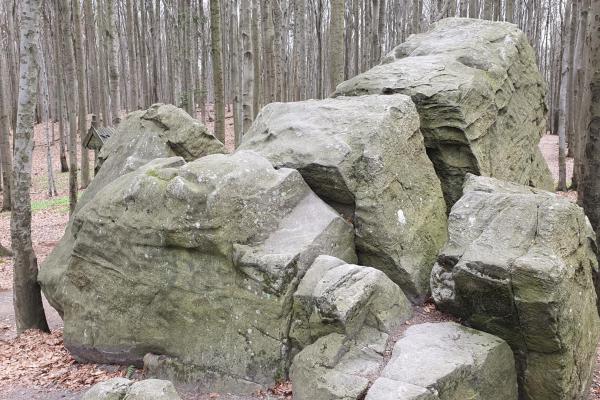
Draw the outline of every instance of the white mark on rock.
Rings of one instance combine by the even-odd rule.
[[[406,224],[407,221],[404,213],[401,209],[397,211],[397,215],[399,223],[403,225]]]

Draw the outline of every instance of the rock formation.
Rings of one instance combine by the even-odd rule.
[[[301,282],[294,296],[295,311],[291,337],[303,350],[294,358],[290,375],[294,389],[294,399],[299,400],[342,399],[359,398],[369,386],[369,377],[377,373],[384,362],[383,355],[389,336],[412,315],[410,303],[400,289],[382,272],[373,268],[347,264],[343,261],[333,257],[321,256],[312,265]]]
[[[517,382],[514,361],[511,350],[505,341],[495,336],[464,327],[451,321],[447,323],[428,323],[409,327],[402,338],[395,344],[392,357],[366,395],[366,400],[441,400],[508,400],[517,398]]]
[[[173,356],[182,363],[205,371],[204,379],[236,390],[247,391],[272,383],[278,374],[284,374],[291,349],[288,340],[294,291],[300,279],[318,255],[329,254],[351,262],[355,261],[352,227],[311,191],[297,171],[289,169],[275,170],[267,160],[252,152],[238,152],[233,155],[211,155],[186,164],[181,157],[157,159],[109,184],[75,214],[71,231],[74,239],[64,279],[66,296],[63,302],[65,344],[76,358],[87,361],[141,364],[144,354],[151,352]]]
[[[429,32],[412,36],[383,59],[382,64],[339,85],[335,95],[391,94],[400,93],[411,96],[417,107],[421,120],[421,127],[428,153],[441,180],[448,208],[461,197],[463,180],[466,173],[489,176],[553,191],[554,183],[537,145],[546,125],[545,87],[535,62],[535,56],[526,36],[512,24],[470,19],[449,18],[436,23]]]
[[[290,375],[296,400],[584,400],[589,385],[600,328],[593,277],[598,270],[595,236],[580,207],[533,186],[552,189],[552,181],[537,146],[545,121],[544,87],[525,35],[510,24],[452,18],[436,24],[431,32],[413,36],[387,56],[381,65],[338,86],[335,99],[269,105],[262,110],[237,153],[225,156],[223,145],[198,122],[174,106],[158,105],[129,115],[102,149],[99,173],[82,196],[62,240],[40,269],[39,279],[46,296],[65,319],[64,343],[77,360],[142,365],[148,374],[209,391],[251,393]],[[140,400],[153,391],[178,399],[169,382],[115,380],[93,387],[85,400],[113,399],[107,393],[130,400]],[[483,333],[451,322],[404,327],[415,301],[423,300],[430,288],[437,305]]]
[[[466,180],[463,197],[455,204],[449,218],[449,238],[432,273],[432,294],[439,307],[461,317],[472,326],[505,339],[514,351],[519,371],[521,399],[534,400],[585,399],[592,373],[600,328],[592,275],[598,269],[595,235],[581,208],[565,199],[550,193],[494,179],[469,175]]]
[[[427,323],[409,327],[394,346],[392,356],[384,367],[382,354],[385,348],[385,341],[366,341],[362,338],[349,340],[342,335],[334,333],[321,338],[301,352],[294,360],[291,372],[295,400],[463,400],[467,399],[486,400],[517,400],[517,381],[513,354],[507,343],[495,336],[468,328],[452,322],[442,323]]]
[[[356,233],[357,252],[361,264],[381,269],[413,299],[420,300],[429,292],[429,275],[437,253],[446,239],[446,211],[439,180],[426,154],[419,128],[419,118],[413,103],[406,95],[353,97],[291,103],[276,103],[265,106],[244,138],[242,149],[250,149],[266,157],[277,167],[293,168],[298,170],[306,181],[317,194],[353,222]]]
[[[115,378],[99,383],[93,386],[83,395],[82,400],[181,400],[181,399],[172,383],[168,381],[153,379],[149,379],[135,382],[125,378]]]
[[[98,173],[78,200],[76,212],[89,202],[107,185],[119,177],[133,171],[139,167],[156,158],[165,157],[180,156],[189,161],[211,154],[225,152],[224,146],[199,122],[180,109],[172,105],[155,104],[147,110],[130,113],[120,124],[117,131],[103,147],[99,155],[99,161],[102,165]],[[63,281],[74,241],[70,222],[60,242],[46,260],[40,271],[39,278],[46,297],[52,306],[62,314],[65,293]]]

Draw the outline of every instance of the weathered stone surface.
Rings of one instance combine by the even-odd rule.
[[[403,44],[397,47],[383,60],[382,64],[339,85],[335,95],[352,95],[401,93],[411,96],[416,105],[421,118],[421,127],[429,155],[441,180],[445,198],[449,207],[460,198],[463,180],[466,173],[489,176],[550,190],[555,186],[537,145],[546,125],[545,87],[535,62],[535,56],[525,34],[511,24],[478,20],[451,18],[436,23],[430,32],[412,36]]]
[[[352,343],[342,334],[333,333],[319,339],[314,343],[307,347],[294,358],[290,374],[293,387],[295,400],[356,400],[365,394],[369,385],[369,379],[365,376],[360,376],[361,371],[365,374],[376,374],[383,360],[382,355],[377,353],[360,343]],[[347,370],[345,364],[349,362],[358,371]]]
[[[154,379],[145,380],[134,382],[129,389],[123,400],[180,400],[180,397],[170,381]]]
[[[288,339],[293,307],[293,295],[300,279],[318,255],[327,254],[355,263],[352,226],[313,193],[297,171],[289,169],[275,170],[269,161],[253,152],[242,151],[231,155],[211,155],[186,164],[182,158],[157,159],[109,184],[75,214],[72,229],[74,243],[66,268],[63,304],[65,324],[64,333],[66,346],[78,359],[101,362],[141,364],[145,353],[165,354],[176,361],[184,373],[177,376],[202,381],[208,386],[255,387],[273,383],[277,375],[285,372],[294,351]]]
[[[124,378],[114,378],[107,381],[99,383],[93,386],[83,395],[82,400],[179,400],[181,399],[172,383],[169,381],[153,379],[149,379],[135,382]]]
[[[581,208],[565,199],[550,193],[493,179],[468,175],[465,184],[464,195],[453,207],[449,221],[449,239],[432,273],[432,291],[435,301],[441,308],[461,317],[474,327],[504,338],[511,346],[517,359],[521,398],[534,400],[585,399],[592,373],[600,329],[592,274],[597,268],[595,235]]]
[[[82,400],[122,400],[132,383],[131,380],[124,378],[113,378],[106,381],[95,384],[83,395]]]
[[[294,319],[290,336],[303,350],[294,358],[290,372],[295,400],[344,400],[357,399],[364,395],[372,378],[377,375],[383,363],[383,355],[389,334],[412,315],[410,303],[399,287],[382,272],[373,268],[347,264],[343,261],[329,256],[319,256],[307,272],[294,295]]]
[[[255,151],[266,157],[277,167],[296,168],[315,192],[354,223],[358,256],[361,264],[381,269],[413,299],[420,300],[429,292],[429,275],[436,256],[446,238],[446,209],[439,180],[426,153],[419,127],[419,118],[413,103],[406,95],[353,97],[291,103],[277,103],[266,105],[245,137],[241,148]]]
[[[211,154],[226,152],[224,146],[198,121],[190,117],[185,111],[172,105],[156,104],[147,110],[133,112],[123,119],[119,125],[116,134],[112,136],[103,147],[99,155],[99,162],[103,165],[87,189],[83,192],[78,201],[77,211],[90,201],[107,185],[119,177],[133,171],[155,158],[180,156],[189,161]],[[71,224],[69,224],[62,239],[45,261],[40,271],[39,279],[46,297],[52,305],[62,314],[63,310],[64,284],[63,280],[74,242],[71,232]]]
[[[481,400],[517,400],[517,388],[516,375],[512,351],[505,341],[492,335],[467,328],[452,322],[447,323],[427,323],[410,327],[395,345],[391,359],[366,395],[366,400],[462,400],[466,399]]]
[[[334,332],[353,338],[360,336],[365,327],[387,334],[408,319],[412,313],[410,303],[400,288],[382,272],[373,268],[348,264],[342,260],[329,256],[319,256],[306,273],[294,295],[294,317],[291,330],[291,337],[301,348],[313,342],[319,337]]]

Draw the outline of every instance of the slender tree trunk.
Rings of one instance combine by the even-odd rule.
[[[58,1],[61,24],[61,36],[63,39],[63,49],[64,53],[62,59],[65,65],[66,87],[67,88],[66,99],[69,100],[68,112],[69,130],[69,143],[68,147],[69,157],[69,206],[71,215],[74,212],[77,201],[78,184],[77,167],[77,122],[74,104],[77,95],[75,86],[77,77],[76,78],[73,42],[73,35],[71,30],[70,17],[71,13],[69,7],[68,0],[60,0]]]
[[[581,203],[597,235],[600,233],[600,0],[592,0],[590,12],[591,29],[590,61],[588,65],[593,69],[590,74],[590,88],[591,94],[590,115],[585,148],[585,169],[583,183],[580,192],[582,198]]]
[[[506,21],[511,23],[514,22],[514,12],[515,0],[506,0]]]
[[[86,49],[88,52],[87,62],[89,74],[89,95],[91,107],[91,113],[99,116],[101,111],[100,100],[100,73],[98,63],[98,53],[96,41],[96,29],[92,5],[92,1],[85,1],[84,6],[86,38]]]
[[[330,83],[332,91],[335,90],[336,86],[343,81],[344,77],[344,0],[331,0],[330,34],[329,52],[330,56]],[[373,26],[374,31],[377,31],[377,26]]]
[[[205,16],[203,1],[200,1],[199,7],[200,17],[200,25],[201,33],[200,42],[201,64],[201,77],[200,75],[201,86],[199,92],[199,103],[201,114],[202,123],[206,124],[207,120],[206,111],[206,99],[208,91],[208,80],[207,75],[208,64],[207,60],[208,56],[207,47],[205,24],[206,17]]]
[[[243,121],[242,132],[246,133],[250,127],[254,118],[253,105],[254,101],[253,97],[254,81],[254,66],[253,61],[254,57],[253,52],[251,36],[251,28],[250,23],[252,18],[251,11],[251,5],[249,0],[241,0],[241,29],[243,52],[243,76],[242,81],[243,92],[242,96],[243,100],[242,105]]]
[[[251,31],[251,35],[253,55],[253,70],[254,74],[253,81],[253,90],[252,119],[254,119],[260,110],[261,86],[261,66],[260,59],[262,54],[260,44],[260,31],[258,27],[258,22],[260,18],[259,4],[258,0],[252,0],[252,10]]]
[[[306,0],[295,0],[294,21],[296,32],[294,36],[295,45],[294,47],[297,52],[297,79],[295,100],[298,101],[306,98],[306,32]]]
[[[45,58],[43,51],[39,51],[39,63],[41,70],[42,81],[40,86],[42,90],[42,120],[44,124],[44,130],[46,142],[47,179],[48,192],[48,197],[54,197],[57,193],[53,173],[52,150],[52,144],[50,132],[49,100],[49,89]],[[40,40],[39,48],[42,49],[42,44]]]
[[[59,156],[62,173],[68,172],[69,168],[66,155],[65,134],[66,127],[65,122],[65,118],[64,105],[65,105],[63,63],[58,61],[56,70],[57,98],[57,115],[59,123]],[[55,56],[56,60],[62,60],[61,50],[62,48],[62,33],[61,35],[62,26],[60,20],[64,17],[58,14],[55,19],[56,22],[55,31],[59,33],[55,35],[55,41],[54,45],[55,49]]]
[[[87,132],[86,126],[87,108],[86,91],[85,60],[83,46],[83,37],[81,25],[81,17],[79,0],[75,0],[71,2],[72,4],[72,21],[74,28],[74,47],[76,67],[77,76],[78,98],[78,120],[79,136],[81,144],[81,184],[82,188],[86,188],[89,184],[90,180],[89,165],[89,155],[87,150],[83,145],[83,139]]]
[[[568,125],[568,118],[570,110],[568,108],[568,100],[569,96],[568,89],[569,78],[571,65],[569,63],[569,38],[571,34],[570,27],[571,6],[569,3],[566,8],[563,35],[562,57],[561,68],[561,76],[559,106],[559,123],[558,127],[559,143],[559,175],[558,190],[563,191],[567,191],[566,178],[566,140]]]
[[[274,92],[276,101],[284,101],[283,86],[284,88],[283,75],[282,48],[282,14],[280,0],[271,0],[272,8],[272,15],[274,40],[273,41],[274,62],[275,82],[275,88]]]
[[[575,55],[575,84],[574,95],[575,101],[574,110],[576,111],[575,120],[574,151],[575,151],[572,187],[577,189],[579,180],[582,174],[582,165],[584,156],[583,151],[583,145],[585,141],[585,132],[586,126],[583,124],[589,111],[589,106],[587,102],[589,98],[587,89],[585,84],[588,74],[587,56],[586,51],[588,49],[587,42],[588,33],[590,0],[580,0],[580,13]]]
[[[225,120],[224,97],[223,69],[222,66],[222,50],[221,27],[220,4],[220,0],[210,0],[211,35],[211,50],[213,66],[213,76],[215,120],[215,136],[225,144]]]
[[[129,87],[130,91],[129,98],[129,109],[132,110],[140,109],[139,95],[137,89],[138,83],[135,52],[135,38],[133,24],[133,7],[132,0],[126,0],[126,18],[127,40],[127,49],[129,69],[129,75],[128,79],[130,83]]]
[[[36,256],[32,246],[31,229],[31,203],[30,192],[33,146],[33,128],[34,128],[39,69],[37,57],[38,48],[39,20],[41,0],[23,0],[20,5],[21,9],[20,62],[19,93],[16,130],[14,142],[13,193],[13,209],[11,215],[11,238],[14,255],[14,267],[13,286],[14,308],[17,331],[19,334],[28,329],[37,329],[48,332],[49,330],[44,311],[40,287],[37,281],[38,268]]]
[[[8,79],[9,73],[6,58],[0,56],[0,157],[2,173],[3,199],[2,207],[0,211],[7,211],[11,209],[11,192],[12,184],[11,180],[12,166],[12,158],[10,144],[10,131],[11,123],[10,103],[8,91]]]
[[[276,79],[275,64],[274,39],[275,35],[271,9],[272,0],[263,0],[261,3],[261,20],[263,32],[263,43],[264,57],[263,61],[264,65],[264,103],[268,103],[276,101],[277,85]]]
[[[105,35],[110,48],[109,49],[109,74],[110,96],[111,113],[112,123],[116,126],[120,121],[120,109],[121,111],[119,79],[120,81],[119,68],[119,43],[117,33],[115,2],[117,0],[106,0],[107,8],[107,17]]]
[[[575,117],[576,111],[574,108],[575,101],[574,97],[575,83],[574,65],[575,67],[575,50],[577,31],[577,25],[579,13],[578,4],[577,0],[570,0],[571,10],[569,33],[569,47],[568,58],[569,69],[567,89],[568,96],[567,100],[569,113],[567,122],[567,157],[573,157],[575,149],[574,143]]]
[[[479,8],[480,8],[478,0],[469,0],[469,15],[468,13],[469,18],[477,18],[479,15]]]

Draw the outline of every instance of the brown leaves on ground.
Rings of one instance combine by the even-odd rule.
[[[64,347],[62,331],[58,330],[50,334],[35,330],[31,330],[24,333],[17,338],[7,341],[0,341],[0,389],[15,386],[50,388],[59,386],[73,390],[86,388],[96,383],[118,376],[123,376],[126,371],[121,368],[105,368],[92,364],[78,364]]]
[[[292,383],[289,381],[279,382],[275,387],[269,389],[269,393],[271,394],[279,397],[288,400],[292,399]]]

